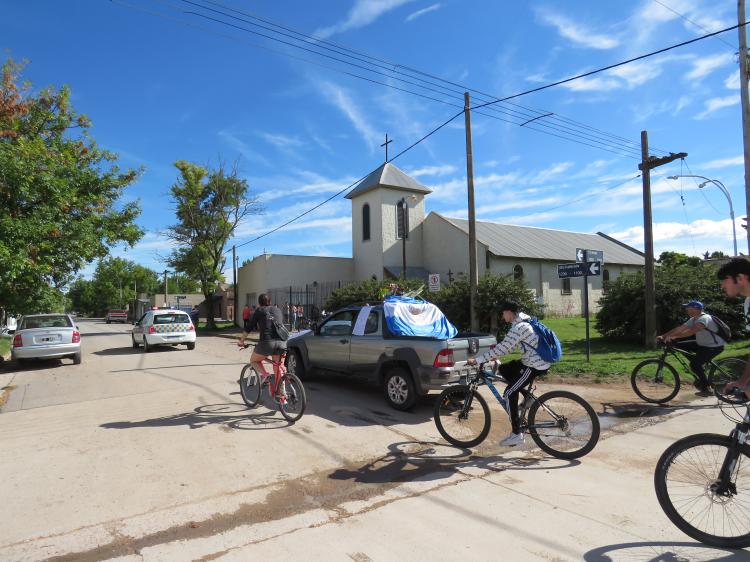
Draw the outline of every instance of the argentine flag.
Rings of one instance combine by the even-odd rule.
[[[444,315],[436,305],[410,297],[392,296],[384,299],[384,315],[389,329],[394,335],[409,336],[431,337],[439,339],[449,339],[455,337],[457,329]]]

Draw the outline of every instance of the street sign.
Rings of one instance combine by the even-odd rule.
[[[591,262],[595,261],[602,262],[604,261],[603,255],[603,251],[599,250],[588,250],[580,248],[576,248],[576,262],[582,262],[586,261]]]
[[[567,278],[587,276],[599,276],[601,273],[601,262],[597,261],[589,261],[591,262],[579,263],[558,264],[558,278]]]
[[[430,292],[438,292],[440,289],[440,274],[429,274],[428,279],[428,286]]]

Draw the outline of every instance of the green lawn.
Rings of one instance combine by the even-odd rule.
[[[567,376],[592,378],[599,381],[607,379],[628,377],[636,364],[645,359],[657,356],[657,350],[647,350],[642,345],[605,339],[595,330],[593,318],[590,325],[590,362],[586,362],[585,343],[585,320],[581,318],[545,318],[544,323],[554,330],[561,342],[563,349],[563,359],[553,367],[551,373]],[[744,359],[750,352],[750,340],[741,339],[729,343],[720,357],[740,356]],[[676,362],[672,361],[675,367],[680,367]]]
[[[0,338],[0,357],[6,356],[9,353],[12,341],[12,339],[3,337],[4,338]]]
[[[221,331],[230,330],[234,328],[234,323],[231,321],[215,321],[216,329],[211,331]],[[198,331],[210,331],[206,327],[206,322],[200,320],[197,327]]]

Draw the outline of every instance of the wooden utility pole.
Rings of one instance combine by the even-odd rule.
[[[236,250],[236,246],[233,244],[232,251],[233,275],[233,315],[233,324],[237,325],[237,311],[238,305],[237,282],[237,271]]]
[[[745,0],[738,0],[738,20],[740,81],[743,137],[744,155],[744,170],[746,205],[746,210],[747,216],[750,216],[750,100],[748,97],[748,79],[750,75],[748,68],[747,45],[745,19]],[[747,229],[748,254],[750,254],[750,229]]]
[[[467,176],[468,206],[469,241],[469,270],[470,292],[470,315],[471,331],[476,332],[479,330],[478,321],[475,309],[477,298],[478,270],[477,263],[476,236],[475,204],[474,197],[473,164],[471,130],[470,105],[470,97],[469,92],[464,92],[464,98],[465,104],[464,108],[465,120],[466,142]]]
[[[165,301],[164,305],[168,307],[168,285],[167,276],[168,272],[166,269],[164,272],[164,279],[165,297]]]
[[[668,156],[659,158],[648,156],[648,140],[647,131],[641,131],[642,161],[638,168],[642,171],[643,195],[644,233],[645,272],[645,346],[653,350],[656,346],[655,290],[653,235],[650,178],[650,170],[678,159],[687,157],[687,153],[672,153]]]
[[[400,212],[401,216],[396,219],[401,220],[402,228],[402,276],[403,280],[407,280],[406,270],[407,266],[406,257],[406,244],[408,232],[407,219],[408,218],[407,211],[407,206],[406,199],[402,198],[400,201],[401,205]]]

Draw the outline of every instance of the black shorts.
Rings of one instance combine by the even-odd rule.
[[[255,346],[253,350],[254,353],[266,356],[286,354],[287,348],[287,342],[280,340],[260,340]]]
[[[249,333],[250,331],[250,320],[248,319],[244,320],[243,321],[243,329],[244,331]]]

